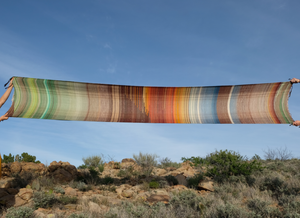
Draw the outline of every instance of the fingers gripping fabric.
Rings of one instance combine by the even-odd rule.
[[[196,87],[151,87],[98,84],[51,80],[17,77],[14,77],[13,84],[15,89],[12,106],[9,111],[9,116],[14,117],[44,119],[86,121],[116,122],[157,123],[209,123],[213,124],[224,123],[255,123],[278,124],[282,123],[289,124],[293,121],[288,109],[288,97],[292,84],[287,82],[246,85],[226,86]]]

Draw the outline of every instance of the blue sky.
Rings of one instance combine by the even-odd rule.
[[[127,85],[166,86],[204,86],[246,84],[285,81],[293,77],[299,77],[300,58],[300,2],[296,0],[249,0],[208,1],[190,0],[186,1],[172,0],[81,1],[73,0],[51,1],[17,1],[1,1],[0,6],[0,84],[4,84],[11,76],[19,76],[60,80]],[[155,153],[162,157],[168,157],[174,161],[180,161],[181,157],[203,156],[215,150],[225,149],[237,151],[251,158],[255,154],[263,156],[263,150],[279,148],[286,146],[296,157],[300,157],[299,143],[300,139],[299,129],[288,125],[268,125],[164,124],[142,124],[57,121],[12,118],[0,124],[1,137],[0,150],[2,154],[27,152],[35,156],[44,163],[63,160],[77,166],[82,164],[82,157],[100,154],[108,155],[118,162],[140,152]],[[300,119],[300,85],[295,85],[289,103],[290,111],[294,119]],[[0,110],[1,115],[5,113],[11,105],[10,99]]]

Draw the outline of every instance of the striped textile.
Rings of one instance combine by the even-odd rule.
[[[11,117],[63,120],[117,122],[162,123],[261,123],[278,124],[282,123],[289,124],[293,121],[288,109],[288,98],[292,83],[286,82],[246,85],[202,87],[153,87],[127,86],[60,81],[30,78],[14,77],[13,84],[15,89],[12,106],[8,112]]]

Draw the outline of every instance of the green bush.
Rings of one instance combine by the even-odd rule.
[[[195,210],[201,210],[203,209],[199,207],[200,204],[203,200],[203,198],[199,196],[192,191],[188,190],[180,192],[178,194],[172,197],[169,203],[171,204],[173,208],[188,207],[189,207]]]
[[[89,167],[88,172],[86,171],[81,172],[82,174],[82,176],[78,178],[78,180],[87,184],[92,185],[96,185],[101,183],[101,179],[99,177],[100,173],[97,168],[91,167]]]
[[[114,179],[113,178],[109,176],[104,176],[106,177],[102,178],[101,183],[105,185],[112,184],[114,183]]]
[[[71,214],[68,218],[88,218],[89,216],[82,214],[76,214],[75,213]]]
[[[157,160],[156,160],[159,156],[155,154],[151,154],[145,153],[147,154],[142,154],[140,151],[138,155],[133,154],[133,158],[140,167],[141,165],[144,175],[149,176],[150,176],[154,167],[157,166]]]
[[[191,177],[187,180],[188,184],[188,187],[192,188],[197,189],[199,183],[204,180],[204,174],[202,173],[198,173],[200,174],[197,174],[192,177]]]
[[[174,185],[178,185],[178,181],[177,178],[171,175],[167,175],[169,176],[165,176],[165,179],[168,181],[169,185],[173,186]]]
[[[5,163],[10,163],[14,162],[14,157],[13,154],[12,156],[10,152],[8,156],[4,154],[3,153],[3,157],[2,162]]]
[[[160,163],[159,167],[163,168],[172,167],[178,168],[181,167],[181,164],[176,162],[172,162],[167,156],[166,158],[159,159],[161,160],[159,161]]]
[[[7,210],[7,213],[5,217],[8,218],[33,218],[34,209],[33,209],[29,207],[24,206],[22,207],[12,207]]]
[[[59,186],[58,186],[54,188],[54,191],[57,193],[65,194],[65,190],[63,188]]]
[[[196,166],[201,165],[208,164],[208,160],[207,162],[206,158],[196,157],[192,156],[191,158],[187,158],[183,157],[180,159],[184,162],[190,161],[192,164],[192,166],[198,167]]]
[[[105,161],[104,160],[104,155],[101,154],[101,155],[90,156],[85,158],[82,158],[83,161],[85,166],[88,168],[92,167],[93,168],[97,168],[102,165],[104,165]]]
[[[233,205],[228,203],[228,204],[218,206],[216,209],[216,211],[213,217],[218,218],[240,218],[253,217],[253,213],[245,211],[245,209],[240,207],[240,206]]]
[[[271,177],[266,177],[263,182],[264,183],[260,184],[259,189],[262,191],[266,190],[270,190],[274,198],[275,196],[277,199],[284,194],[287,195],[297,195],[300,191],[300,187],[298,186],[288,186],[288,184],[284,181],[281,179],[277,177],[269,178]]]
[[[59,201],[55,196],[54,194],[50,193],[39,192],[35,192],[33,196],[33,200],[35,209],[42,208],[50,208],[54,205],[58,203],[59,203]]]
[[[248,200],[247,205],[250,210],[254,212],[256,217],[279,217],[281,216],[280,212],[277,208],[269,207],[270,204],[268,202],[260,200],[261,199],[250,199],[252,200]]]
[[[206,175],[213,178],[215,181],[221,183],[227,180],[231,176],[239,176],[241,175],[246,176],[250,176],[252,172],[258,171],[262,171],[263,169],[260,162],[259,162],[255,160],[251,161],[247,161],[247,159],[239,154],[239,153],[233,151],[229,151],[225,150],[226,151],[219,150],[221,151],[216,151],[210,154],[206,157],[207,160],[210,165],[207,170]]]
[[[77,197],[66,196],[62,196],[57,200],[64,205],[71,204],[76,204],[78,200]]]
[[[152,180],[149,184],[149,187],[153,189],[156,189],[160,187],[160,184],[156,181]]]
[[[22,162],[30,162],[37,163],[41,163],[40,161],[36,161],[36,156],[30,155],[28,153],[24,152],[20,155],[22,156],[16,155],[15,160],[15,161]]]

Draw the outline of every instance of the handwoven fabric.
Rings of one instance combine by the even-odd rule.
[[[286,123],[291,124],[293,121],[288,109],[288,98],[292,83],[286,82],[246,85],[226,86],[196,87],[151,87],[98,84],[51,80],[17,77],[14,77],[13,84],[15,88],[12,107],[8,112],[11,117],[63,120],[88,121],[117,122],[160,123],[210,123],[214,124],[221,123],[266,123],[275,124]]]

